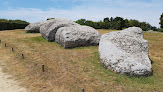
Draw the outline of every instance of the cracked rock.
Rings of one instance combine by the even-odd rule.
[[[84,26],[74,25],[75,26],[63,27],[59,28],[56,33],[55,37],[55,41],[61,45],[65,48],[70,48],[82,46],[87,46],[98,45],[99,43],[100,37],[100,33],[96,30],[93,28],[88,26]]]
[[[100,59],[105,68],[106,68],[114,72],[122,74],[126,74],[132,76],[147,76],[152,75],[152,69],[151,62],[148,56],[149,47],[148,44],[147,40],[144,39],[143,33],[141,28],[135,27],[131,27],[121,31],[117,31],[108,33],[103,35],[102,36],[99,43],[99,53]]]
[[[48,41],[53,42],[51,41],[55,41],[55,35],[58,29],[62,27],[66,27],[74,25],[80,25],[72,21],[65,19],[59,18],[55,18],[57,19],[53,19],[53,21],[44,25],[43,24],[40,28],[40,32],[43,37]]]

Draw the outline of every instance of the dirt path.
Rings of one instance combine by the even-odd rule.
[[[9,79],[10,76],[5,74],[5,73],[2,72],[2,69],[0,65],[0,92],[27,92],[27,90],[26,89],[19,86],[17,82],[11,79]]]

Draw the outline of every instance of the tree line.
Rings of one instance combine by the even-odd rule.
[[[20,29],[24,29],[28,24],[29,26],[29,22],[28,22],[21,20],[10,20],[4,19],[0,19],[0,30],[7,30]]]
[[[160,30],[159,28],[158,31],[163,32],[163,12],[160,17],[160,23],[159,21],[160,26]]]
[[[80,19],[76,21],[75,22],[81,25],[85,25],[90,26],[96,29],[112,29],[121,30],[126,28],[136,26],[134,27],[139,27],[143,30],[146,31],[150,30],[163,32],[163,12],[160,17],[160,23],[159,21],[160,27],[161,28],[154,27],[156,26],[151,26],[149,23],[145,22],[141,22],[137,20],[133,19],[127,20],[129,19],[125,19],[121,17],[114,17],[116,18],[110,17],[111,18],[107,17],[105,18],[101,21],[95,22],[91,20],[81,19]],[[29,26],[29,22],[28,22],[21,20],[14,20],[0,19],[0,30],[7,30],[20,29],[24,29],[28,24]],[[49,18],[46,20],[55,19],[53,18]]]
[[[129,19],[124,19],[121,17],[114,17],[116,18],[110,17],[112,18],[107,17],[103,19],[103,21],[94,22],[94,21],[84,19],[80,19],[76,21],[75,22],[81,25],[85,25],[90,26],[96,29],[113,29],[120,30],[130,27],[134,27],[132,26],[143,28],[141,29],[145,31],[152,30],[157,31],[157,28],[155,26],[151,26],[149,23],[145,22],[139,22],[139,21],[134,19],[128,20]]]

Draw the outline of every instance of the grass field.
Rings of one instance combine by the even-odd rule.
[[[136,78],[138,77],[128,77],[130,76],[116,74],[102,67],[102,65],[100,62],[98,54],[98,46],[80,47],[75,48],[71,49],[65,49],[55,42],[48,42],[42,38],[40,34],[28,34],[23,30],[12,30],[8,31],[0,31],[0,40],[2,41],[0,44],[0,60],[4,61],[0,63],[1,67],[3,67],[3,71],[14,76],[11,78],[13,78],[21,83],[21,86],[25,87],[33,92],[81,92],[81,89],[84,88],[86,92],[163,92],[163,33],[150,33],[144,32],[144,36],[147,41],[148,39],[149,45],[149,57],[153,62],[152,66],[153,70],[153,76]],[[102,34],[107,33],[116,30],[104,30],[100,29],[102,30],[97,30]],[[41,67],[43,63],[45,66],[45,72],[42,72]],[[21,54],[24,54],[24,60],[21,56]],[[14,52],[10,49],[13,47],[14,48]],[[7,45],[7,47],[4,46],[5,42]]]

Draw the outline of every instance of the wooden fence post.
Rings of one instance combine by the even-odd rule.
[[[14,52],[13,46],[12,48],[12,52]]]
[[[22,54],[22,58],[24,59],[24,54]]]
[[[82,92],[85,92],[85,90],[86,89],[82,88]]]
[[[42,72],[44,72],[44,65],[42,63]]]
[[[5,42],[5,47],[7,47],[6,43]]]

